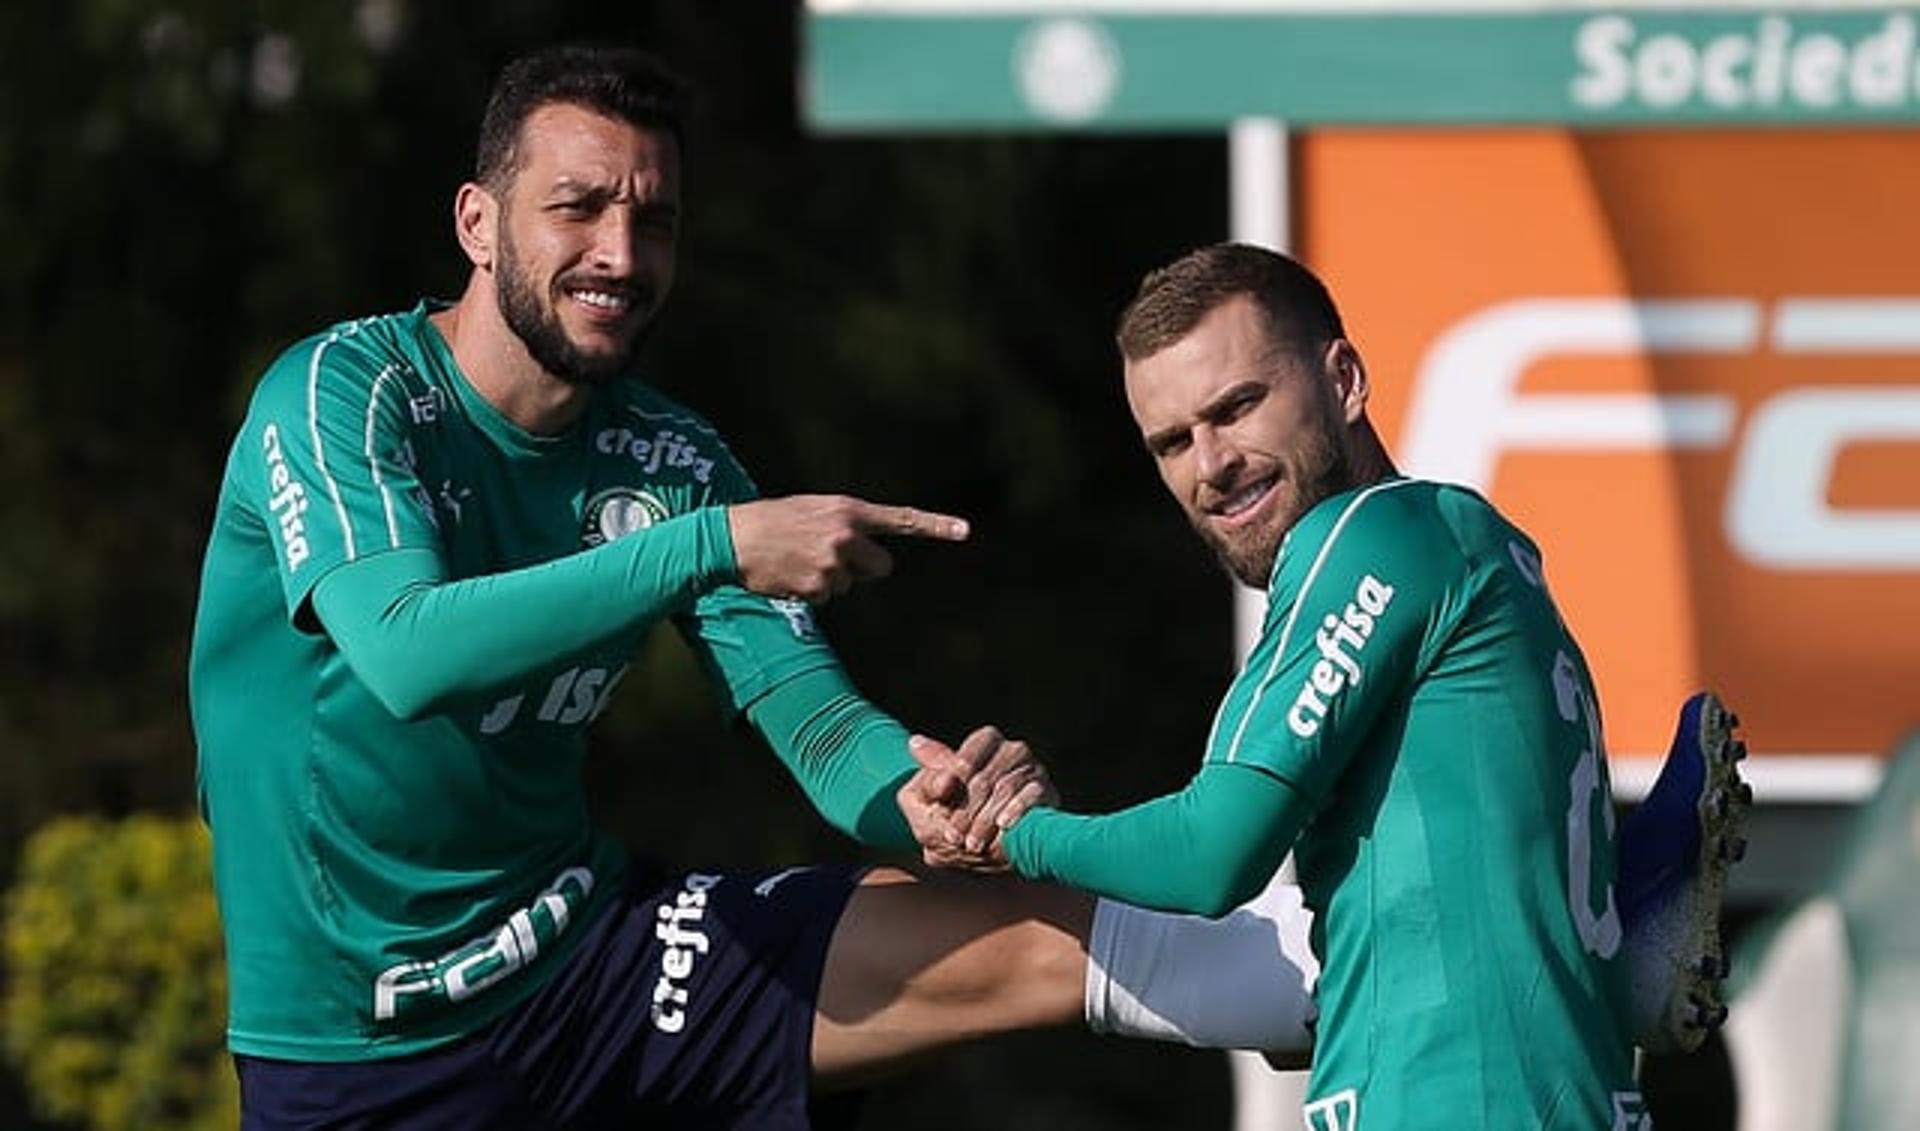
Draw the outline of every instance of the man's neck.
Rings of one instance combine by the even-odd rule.
[[[1398,476],[1399,472],[1369,421],[1364,421],[1351,436],[1349,452],[1352,481],[1355,485],[1369,485]]]
[[[584,412],[594,392],[591,387],[564,382],[546,371],[528,352],[522,339],[506,324],[489,281],[476,270],[460,299],[452,306],[431,315],[429,319],[447,343],[460,370],[472,388],[513,424],[534,435],[558,435],[572,426]]]

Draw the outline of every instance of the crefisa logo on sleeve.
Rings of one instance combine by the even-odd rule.
[[[311,554],[302,516],[308,510],[309,502],[303,485],[292,477],[286,460],[277,425],[269,422],[261,435],[268,480],[268,509],[277,523],[289,574],[295,572]]]
[[[586,547],[595,547],[648,527],[669,517],[671,512],[664,502],[652,493],[641,489],[623,486],[605,489],[592,496],[584,509],[582,542]]]

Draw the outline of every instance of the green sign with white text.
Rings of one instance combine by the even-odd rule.
[[[1402,12],[1313,10],[1191,12],[1085,5],[1029,15],[859,9],[853,6],[808,12],[805,53],[805,110],[811,126],[828,131],[969,130],[1216,130],[1237,117],[1276,117],[1298,124],[1555,124],[1590,125],[1888,124],[1920,121],[1920,6],[1516,9]]]

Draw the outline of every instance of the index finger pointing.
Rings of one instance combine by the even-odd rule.
[[[954,541],[962,541],[968,537],[970,527],[968,521],[956,516],[909,507],[862,502],[855,516],[856,523],[866,532]]]

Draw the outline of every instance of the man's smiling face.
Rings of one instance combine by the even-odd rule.
[[[1128,360],[1124,369],[1127,398],[1140,432],[1165,484],[1230,573],[1244,584],[1265,589],[1285,533],[1315,504],[1351,485],[1345,416],[1332,367],[1349,347],[1343,340],[1330,346],[1326,358],[1304,359],[1285,343],[1274,341],[1260,307],[1251,296],[1241,294],[1215,307],[1186,335],[1147,357]]]
[[[568,383],[600,383],[626,371],[643,333],[672,285],[679,220],[679,160],[677,144],[667,132],[645,129],[575,104],[553,102],[534,111],[521,126],[509,183],[500,194],[495,285],[503,318],[545,370]]]

